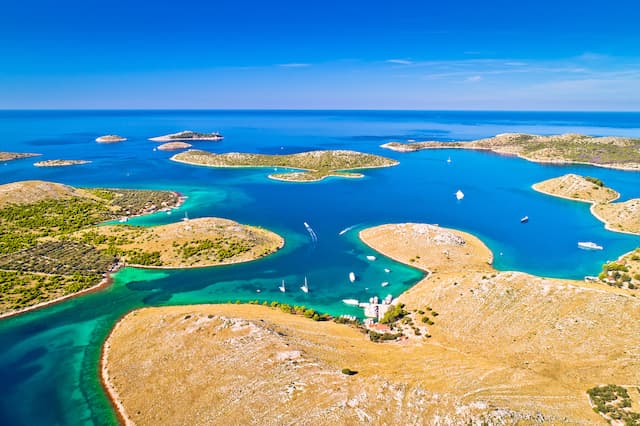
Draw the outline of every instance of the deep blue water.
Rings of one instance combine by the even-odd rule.
[[[285,237],[287,246],[279,253],[255,262],[225,267],[162,272],[126,269],[117,274],[114,285],[103,291],[0,322],[0,424],[57,424],[114,423],[114,418],[97,380],[97,362],[100,346],[116,319],[133,308],[150,305],[259,300],[277,300],[306,305],[333,314],[360,312],[341,303],[341,298],[367,298],[371,295],[399,294],[418,281],[422,273],[380,256],[372,263],[364,256],[374,253],[357,240],[358,228],[389,222],[428,222],[472,232],[484,240],[493,251],[497,269],[515,269],[546,276],[577,278],[598,273],[601,264],[640,245],[640,237],[608,232],[589,212],[588,205],[541,195],[530,188],[533,183],[570,172],[598,177],[622,194],[622,200],[640,197],[640,174],[585,166],[546,166],[481,152],[437,150],[403,154],[381,149],[378,145],[393,140],[468,140],[508,132],[550,134],[571,132],[597,135],[640,136],[640,114],[632,113],[297,111],[0,111],[0,150],[38,152],[44,157],[0,163],[0,183],[29,179],[41,179],[82,186],[174,189],[190,197],[182,208],[170,216],[163,213],[131,220],[131,224],[150,225],[177,221],[186,211],[190,217],[219,216],[272,229]],[[267,180],[268,169],[208,169],[169,162],[170,153],[152,150],[157,145],[146,138],[186,129],[224,133],[223,142],[197,142],[194,147],[217,152],[242,151],[265,153],[285,153],[316,149],[353,149],[389,156],[401,161],[397,167],[366,171],[364,180],[332,178],[319,183],[297,184]],[[33,161],[56,158],[87,159],[93,163],[66,168],[35,168]],[[117,144],[96,144],[94,138],[107,133],[121,134],[130,140]],[[576,249],[576,242],[587,240],[603,245],[606,250],[590,252]],[[306,220],[319,236],[313,244],[303,225]],[[311,291],[308,295],[296,290],[307,275]],[[284,295],[276,289],[283,278],[290,289]],[[360,276],[354,285],[347,280],[349,270]],[[453,195],[459,188],[467,195],[460,202]],[[339,237],[339,231],[355,224],[357,228]],[[519,224],[523,215],[531,217],[528,225]],[[381,281],[392,283],[382,290]]]

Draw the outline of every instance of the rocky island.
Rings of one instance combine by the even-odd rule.
[[[0,151],[0,161],[9,161],[13,160],[33,157],[42,155],[43,154],[30,153],[26,153],[6,152]]]
[[[54,160],[47,160],[41,161],[34,163],[34,166],[39,167],[60,167],[78,165],[86,164],[91,163],[91,161],[85,160],[68,160],[56,159]]]
[[[219,141],[225,138],[221,134],[217,132],[209,133],[193,132],[195,131],[186,130],[181,132],[150,138],[151,141],[160,142],[183,141]]]
[[[105,135],[97,138],[96,137],[96,142],[101,143],[116,143],[126,141],[127,139],[121,136],[117,135]]]
[[[576,201],[588,202],[592,204],[590,211],[596,218],[605,223],[606,229],[617,232],[633,234],[640,234],[640,199],[632,199],[625,202],[612,203],[619,198],[619,193],[612,189],[605,186],[601,180],[593,177],[584,177],[572,174],[562,176],[534,184],[532,188],[537,191],[549,195]]]
[[[567,199],[591,203],[607,203],[615,200],[619,198],[620,194],[614,190],[605,186],[603,182],[599,179],[587,176],[585,177],[573,174],[569,174],[534,184],[532,188],[537,191],[545,194]]]
[[[161,145],[157,147],[158,150],[167,151],[186,149],[193,147],[191,146],[193,145],[183,142],[169,142]]]
[[[295,169],[303,171],[286,171],[282,173],[275,173],[268,175],[271,179],[295,182],[309,182],[318,181],[330,176],[352,178],[360,178],[364,176],[360,173],[347,172],[346,170],[357,170],[393,166],[399,164],[395,160],[371,154],[345,150],[321,151],[311,151],[294,154],[282,155],[274,155],[243,153],[234,153],[216,154],[199,150],[190,150],[172,156],[171,160],[187,164],[214,167],[261,167]]]
[[[409,152],[427,149],[464,149],[483,150],[505,155],[513,155],[534,162],[557,164],[586,164],[617,169],[640,171],[640,139],[616,137],[595,137],[577,134],[567,134],[547,136],[523,134],[500,134],[495,137],[465,142],[433,142],[435,141],[409,143],[393,142],[386,143],[381,147],[401,152]]]
[[[398,424],[495,424],[570,423],[595,424],[604,421],[589,403],[597,398],[595,388],[602,383],[634,384],[640,382],[640,359],[627,355],[636,350],[640,333],[640,302],[623,289],[585,282],[541,278],[518,272],[501,272],[491,268],[492,253],[480,240],[469,234],[425,224],[390,224],[364,230],[359,234],[365,243],[387,255],[430,272],[427,277],[399,298],[398,317],[389,326],[419,331],[417,324],[428,324],[428,335],[414,331],[393,343],[373,343],[361,329],[329,321],[319,322],[269,307],[245,305],[185,306],[147,308],[127,314],[114,328],[102,349],[102,377],[124,420],[143,425],[165,422],[175,424],[204,424],[225,421],[241,424],[259,423],[266,414],[281,423],[347,424],[364,422]],[[640,394],[630,386],[627,391],[634,405],[640,402]]]
[[[135,227],[124,225],[94,226],[102,222],[115,219],[125,222],[129,217],[177,207],[183,199],[178,193],[170,191],[113,189],[81,189],[50,182],[38,181],[26,181],[0,185],[0,307],[0,315],[6,315],[76,294],[106,283],[106,273],[114,271],[125,264],[149,267],[185,267],[208,266],[247,261],[269,254],[284,245],[282,238],[268,231],[239,224],[225,219],[209,218],[195,219],[157,227]]]

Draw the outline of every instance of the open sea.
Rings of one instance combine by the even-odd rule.
[[[425,222],[467,231],[480,237],[494,252],[496,269],[522,271],[542,276],[580,279],[598,273],[602,264],[640,246],[640,237],[610,232],[589,213],[589,205],[546,196],[530,189],[535,182],[569,173],[595,176],[622,194],[620,201],[640,197],[640,173],[585,166],[550,166],[482,152],[455,150],[431,150],[412,153],[398,153],[378,147],[387,141],[428,140],[470,140],[508,132],[545,134],[570,133],[640,137],[640,113],[455,112],[359,111],[0,111],[0,151],[37,152],[44,156],[0,163],[0,184],[22,180],[38,179],[85,187],[151,188],[176,190],[190,197],[178,211],[131,219],[128,224],[144,226],[169,223],[188,217],[217,216],[267,228],[284,236],[287,245],[277,254],[249,263],[204,269],[165,271],[124,268],[107,289],[0,322],[0,425],[73,425],[118,423],[99,382],[98,362],[101,345],[117,319],[130,310],[146,306],[264,300],[303,305],[334,315],[345,314],[361,315],[361,310],[341,303],[346,298],[365,300],[372,296],[398,295],[422,279],[422,272],[392,261],[366,247],[357,238],[358,229],[384,223]],[[267,179],[270,169],[220,169],[189,166],[168,161],[172,153],[153,150],[158,145],[147,138],[184,130],[221,132],[226,138],[220,142],[195,142],[193,147],[219,153],[235,151],[278,154],[320,149],[353,149],[399,159],[400,166],[365,171],[365,179],[330,179],[315,183],[287,183]],[[92,160],[89,165],[55,168],[34,168],[34,161],[59,158]],[[94,138],[106,134],[118,134],[130,139],[120,144],[97,144]],[[580,251],[577,241],[593,241],[605,247],[603,251]],[[310,286],[308,295],[298,290],[306,276]],[[317,241],[305,230],[304,221],[314,229]],[[352,285],[347,276],[351,270],[360,278]],[[454,195],[459,188],[466,196],[459,202]],[[287,283],[287,293],[278,291],[282,279]],[[526,225],[519,222],[525,214],[531,219]],[[377,261],[366,260],[375,253]]]

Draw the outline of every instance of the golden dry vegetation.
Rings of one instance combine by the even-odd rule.
[[[586,391],[602,383],[640,384],[640,302],[623,290],[602,285],[537,277],[517,272],[497,272],[490,265],[492,254],[481,241],[469,234],[422,224],[383,225],[360,232],[366,244],[400,261],[431,271],[427,277],[399,298],[410,311],[432,307],[440,313],[429,331],[432,336],[391,343],[374,343],[355,328],[328,322],[316,322],[265,307],[245,305],[189,306],[145,309],[128,314],[116,327],[107,342],[107,375],[129,418],[138,424],[210,424],[224,421],[236,424],[455,424],[542,424],[604,424],[604,420],[591,409]],[[359,372],[351,377],[340,373],[345,367]]]
[[[619,198],[620,194],[608,187],[599,185],[597,180],[573,174],[569,174],[559,177],[546,180],[533,185],[534,190],[550,195],[573,200],[591,203],[607,203]]]

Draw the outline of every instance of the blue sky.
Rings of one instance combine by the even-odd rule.
[[[25,108],[196,108],[391,109],[590,110],[640,111],[640,3],[636,1],[549,0],[529,1],[376,1],[202,1],[41,0],[4,0],[0,9],[0,109]]]

